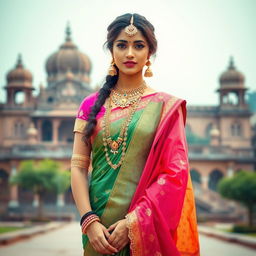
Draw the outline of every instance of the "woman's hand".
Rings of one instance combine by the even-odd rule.
[[[107,230],[109,232],[113,230],[114,230],[110,236],[108,238],[108,242],[113,246],[118,249],[119,252],[121,250],[128,244],[129,240],[128,235],[127,220],[125,219],[121,220],[120,220],[110,226]]]
[[[106,239],[106,238],[110,237],[110,234],[104,225],[103,225],[97,221],[96,221],[92,223],[87,227],[87,234],[90,242],[95,251],[102,254],[113,254],[118,252],[118,250],[109,243]]]

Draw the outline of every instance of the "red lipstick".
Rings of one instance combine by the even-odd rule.
[[[126,67],[130,68],[135,66],[137,63],[133,61],[127,61],[123,63],[127,66]]]

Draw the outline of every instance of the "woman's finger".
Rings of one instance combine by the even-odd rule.
[[[107,240],[110,236],[111,235],[108,230],[104,227],[103,226],[103,231],[105,235],[107,238]]]
[[[108,254],[116,253],[119,251],[115,248],[117,247],[112,246],[105,238],[106,237],[102,237],[100,241],[102,245],[105,249],[106,250],[108,251]]]
[[[120,238],[116,237],[114,237],[111,243],[111,245],[115,247],[116,248],[118,248],[118,245],[120,241]]]
[[[108,231],[110,231],[114,229],[115,229],[115,228],[118,224],[119,221],[111,225],[108,229]]]

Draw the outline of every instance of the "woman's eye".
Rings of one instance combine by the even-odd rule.
[[[125,48],[125,44],[123,43],[119,43],[121,44],[117,44],[117,47],[122,49]]]
[[[139,49],[145,48],[144,47],[144,45],[142,44],[137,44],[135,47]]]

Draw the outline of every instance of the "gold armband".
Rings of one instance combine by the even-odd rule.
[[[71,167],[78,167],[88,169],[88,168],[90,164],[90,157],[85,155],[79,154],[73,154],[71,160]]]

